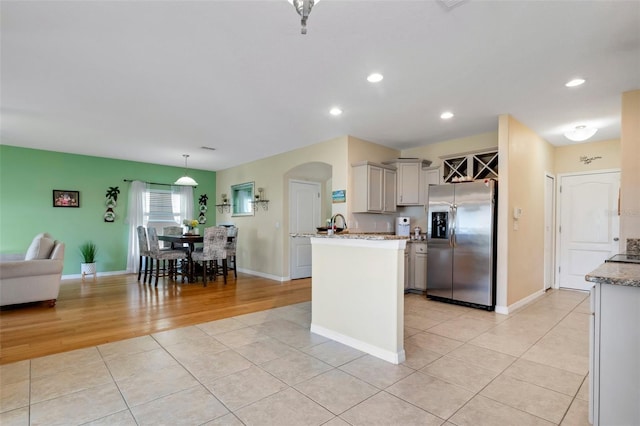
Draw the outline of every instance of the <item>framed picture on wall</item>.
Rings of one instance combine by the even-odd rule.
[[[79,199],[79,191],[63,190],[53,190],[53,207],[73,207],[77,208],[80,206]]]

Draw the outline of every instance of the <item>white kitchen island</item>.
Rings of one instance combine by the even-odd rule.
[[[312,250],[312,315],[311,332],[324,336],[395,364],[405,361],[403,342],[404,326],[404,255],[407,238],[390,235],[364,234],[345,234],[341,235],[303,235],[311,238]]]
[[[605,263],[587,275],[586,280],[595,284],[591,297],[590,369],[589,374],[590,408],[589,417],[594,426],[607,425],[640,425],[640,264]]]

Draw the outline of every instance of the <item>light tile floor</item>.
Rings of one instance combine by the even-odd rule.
[[[509,316],[431,301],[417,295],[405,295],[405,347],[408,361],[397,366],[309,332],[311,303],[304,303],[163,332],[152,335],[0,366],[0,425],[20,425],[322,425],[588,425],[588,347],[589,301],[586,292],[551,291],[530,305]]]

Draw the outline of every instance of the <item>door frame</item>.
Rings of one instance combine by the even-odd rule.
[[[556,248],[557,236],[557,217],[558,212],[556,191],[557,191],[557,177],[549,172],[545,172],[545,192],[544,196],[545,204],[544,209],[545,221],[548,205],[547,207],[547,202],[551,202],[551,244],[551,265],[548,265],[551,269],[552,282],[548,289],[558,289],[558,281],[556,275],[556,265],[559,261],[556,257],[557,252]],[[546,283],[547,265],[544,266],[543,292],[547,290]],[[551,178],[553,182],[553,187],[549,194],[547,191],[547,179]],[[545,230],[545,239],[546,237],[546,228]],[[546,255],[545,257],[545,263],[546,261]]]
[[[562,266],[560,261],[561,253],[561,239],[559,235],[559,229],[562,210],[561,199],[560,193],[562,184],[562,179],[566,177],[590,175],[610,173],[615,173],[613,172],[621,173],[621,168],[614,168],[612,169],[604,169],[580,172],[569,172],[557,174],[556,189],[555,193],[556,195],[556,215],[555,222],[556,226],[555,237],[556,242],[555,249],[556,254],[555,259],[554,289],[559,289],[560,277],[560,267]]]

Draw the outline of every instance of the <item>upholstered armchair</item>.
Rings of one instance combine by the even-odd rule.
[[[7,260],[0,261],[0,306],[40,301],[48,301],[50,307],[54,307],[58,297],[62,272],[65,247],[64,243],[52,239],[51,235],[43,233],[36,236],[30,246],[23,260]]]

